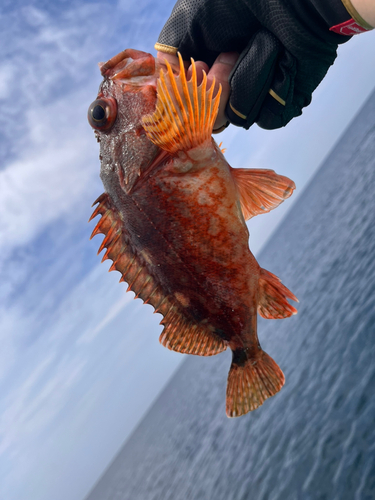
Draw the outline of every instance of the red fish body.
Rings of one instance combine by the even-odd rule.
[[[164,316],[162,323],[164,327],[160,340],[163,345],[178,352],[202,355],[214,355],[230,347],[234,354],[227,387],[227,416],[238,416],[256,408],[281,388],[285,379],[279,367],[260,347],[257,335],[257,312],[268,318],[284,318],[296,312],[286,298],[297,299],[275,276],[260,268],[249,248],[249,236],[245,219],[274,208],[293,192],[294,182],[269,170],[231,169],[211,135],[218,105],[219,95],[213,100],[213,87],[207,91],[205,77],[201,86],[197,85],[195,70],[191,81],[186,81],[182,64],[179,77],[148,54],[128,49],[100,67],[104,78],[97,100],[89,108],[89,122],[95,129],[101,145],[101,176],[106,192],[97,200],[99,204],[93,215],[103,215],[93,233],[103,232],[106,236],[99,250],[107,248],[105,257],[114,260],[111,269],[119,270],[130,289]]]

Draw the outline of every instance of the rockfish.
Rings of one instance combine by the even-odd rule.
[[[91,236],[102,232],[105,236],[98,253],[106,247],[104,258],[113,260],[110,270],[118,270],[133,292],[163,316],[160,342],[166,347],[177,352],[205,356],[215,355],[230,347],[233,354],[227,385],[226,412],[229,417],[240,416],[256,408],[280,390],[284,383],[284,375],[272,358],[262,350],[257,337],[257,313],[266,318],[285,318],[297,312],[287,299],[298,300],[274,275],[261,268],[249,249],[249,235],[245,220],[255,215],[269,211],[290,196],[295,186],[292,181],[269,170],[231,168],[211,135],[219,104],[220,92],[213,98],[214,84],[208,90],[206,74],[198,86],[195,64],[192,60],[192,79],[187,81],[181,57],[179,69],[155,59],[151,54],[127,49],[100,66],[103,78],[97,98],[89,107],[88,118],[100,144],[101,177],[106,191],[93,203],[98,205],[91,218],[102,215]]]

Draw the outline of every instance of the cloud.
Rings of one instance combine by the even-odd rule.
[[[15,70],[13,65],[9,63],[3,63],[0,67],[0,99],[6,99],[10,95],[11,91],[12,82],[15,76]]]
[[[45,226],[57,217],[74,210],[77,201],[97,173],[90,166],[96,162],[97,152],[85,116],[89,102],[88,89],[82,86],[82,82],[90,75],[82,62],[92,58],[86,43],[80,43],[84,35],[79,23],[83,15],[90,26],[97,14],[98,6],[93,5],[90,17],[87,7],[76,11],[76,23],[70,23],[69,8],[59,19],[35,7],[25,7],[12,16],[19,22],[14,25],[10,24],[2,33],[3,42],[22,26],[25,30],[23,36],[15,38],[9,60],[3,64],[7,70],[0,84],[1,95],[9,98],[2,107],[10,116],[3,141],[11,143],[10,154],[4,159],[0,175],[0,203],[1,223],[0,244],[9,251],[15,246],[27,244]]]
[[[111,14],[118,7],[112,2],[105,8],[92,2],[72,8],[64,4],[64,9],[51,12],[33,5],[24,6],[11,12],[7,23],[0,32],[0,44],[7,47],[7,58],[0,62],[0,99],[5,99],[1,110],[9,116],[0,141],[7,156],[3,157],[0,172],[0,244],[8,253],[15,246],[24,245],[38,234],[45,226],[58,217],[75,211],[80,199],[90,186],[94,185],[98,177],[98,148],[87,122],[87,107],[95,97],[100,80],[97,62],[107,57],[108,47],[113,44],[116,31],[124,31],[119,18]],[[121,2],[120,9],[127,18],[128,33],[123,33],[131,40],[136,30],[147,30],[161,14],[140,18],[139,13],[151,5],[146,2],[139,2],[135,7],[133,2]],[[143,43],[149,37],[139,36]],[[134,17],[135,23],[130,24]]]
[[[41,360],[40,364],[34,367],[24,381],[15,390],[2,400],[3,408],[0,420],[0,456],[12,445],[13,449],[13,454],[20,448],[19,444],[24,445],[24,440],[36,439],[64,403],[62,393],[77,372],[69,367],[69,372],[60,366],[52,378],[48,376],[51,372],[52,363],[57,361],[56,353],[50,355],[45,359]]]
[[[77,340],[77,344],[92,342],[99,333],[102,332],[105,327],[116,318],[116,317],[125,306],[134,299],[134,293],[128,292],[115,303],[108,311],[106,315],[100,323],[92,329],[88,330],[81,336]]]
[[[52,116],[56,126],[67,102],[62,101],[43,109],[35,109],[28,112],[28,119],[36,123],[35,127],[30,126],[29,139],[33,144],[24,150],[21,157],[10,163],[0,173],[0,241],[5,250],[11,251],[14,245],[25,245],[44,227],[60,216],[69,214],[75,207],[87,185],[93,184],[94,169],[89,169],[87,165],[95,164],[95,154],[88,154],[89,134],[84,130],[71,130],[71,126],[60,125],[56,128],[50,124]],[[78,97],[70,100],[71,108],[84,111]]]
[[[0,340],[0,441],[1,497],[13,500],[26,497],[31,500],[80,498],[101,472],[178,364],[182,358],[158,346],[159,318],[125,291],[126,287],[118,284],[119,273],[107,273],[109,263],[100,265],[96,253],[101,237],[89,242],[88,237],[94,225],[87,225],[91,203],[102,191],[99,175],[98,147],[86,120],[86,108],[95,97],[100,79],[97,62],[108,58],[127,46],[150,51],[174,2],[123,1],[102,4],[92,2],[12,3],[6,17],[1,18],[0,90],[1,108],[7,119],[0,133]],[[289,145],[283,145],[295,132],[281,134],[280,139],[261,131],[243,132],[232,127],[223,138],[232,166],[273,168],[288,175],[283,169],[292,158]],[[258,231],[265,233],[261,223]]]

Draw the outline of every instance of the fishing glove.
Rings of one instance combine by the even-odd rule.
[[[185,60],[193,59],[205,61],[210,67],[221,52],[239,51],[240,56],[229,78],[231,93],[225,112],[229,122],[247,129],[255,122],[262,128],[273,129],[284,127],[292,118],[302,114],[302,108],[310,104],[312,93],[321,81],[334,61],[338,44],[344,43],[354,34],[373,29],[359,15],[348,0],[178,0],[161,32],[155,48],[159,51],[175,55],[178,50]]]

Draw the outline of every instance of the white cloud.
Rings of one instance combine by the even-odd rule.
[[[62,215],[71,212],[82,193],[93,180],[94,169],[89,169],[88,165],[95,163],[95,154],[88,155],[88,132],[81,130],[75,130],[73,134],[71,129],[67,130],[62,127],[58,129],[48,127],[50,117],[55,116],[58,123],[58,113],[64,108],[64,102],[33,113],[41,121],[30,134],[33,145],[24,150],[22,156],[11,163],[0,172],[0,241],[9,252],[14,245],[26,244],[31,239],[45,226],[53,220]],[[71,100],[72,106],[76,105],[75,100]]]
[[[106,58],[107,47],[103,48],[95,42],[110,38],[119,20],[113,17],[110,9],[104,9],[98,4],[84,4],[74,10],[68,6],[56,16],[34,6],[26,6],[12,13],[8,23],[0,33],[0,43],[6,45],[11,56],[1,64],[0,96],[8,98],[1,108],[11,116],[4,131],[8,148],[13,152],[1,167],[0,176],[0,243],[10,252],[13,246],[24,245],[34,237],[48,224],[59,216],[74,212],[82,194],[97,180],[99,171],[98,148],[86,119],[87,107],[94,98],[101,78],[96,63]],[[126,9],[129,20],[137,16],[132,3],[122,2],[121,9]],[[137,29],[144,27],[144,22],[151,23],[150,19],[137,19]],[[144,9],[147,4],[140,2],[137,8]]]
[[[122,309],[132,301],[134,300],[134,292],[128,292],[118,300],[108,311],[106,315],[100,323],[94,328],[88,330],[81,336],[77,340],[77,345],[83,343],[87,343],[92,342],[95,338],[109,323],[115,319]]]
[[[85,115],[90,99],[91,86],[81,85],[88,77],[86,66],[89,52],[87,43],[79,43],[85,38],[80,23],[81,16],[89,13],[87,7],[75,12],[77,18],[75,23],[60,23],[65,20],[70,21],[68,8],[59,20],[32,6],[21,9],[16,17],[19,24],[26,25],[24,37],[16,37],[12,45],[12,57],[6,64],[6,76],[0,82],[0,90],[10,98],[3,106],[15,120],[10,121],[5,131],[13,153],[0,171],[0,202],[1,224],[0,243],[10,250],[13,246],[27,243],[47,224],[57,217],[73,210],[80,196],[98,173],[90,165],[97,163],[97,149]],[[97,13],[98,6],[92,5],[90,16],[85,19],[90,26]],[[3,39],[18,30],[11,23],[2,34]],[[11,89],[8,83],[11,78],[13,74]],[[56,92],[61,96],[56,99]]]
[[[3,63],[0,68],[0,99],[6,99],[10,94],[11,90],[12,82],[14,78],[15,74],[14,66],[9,63]]]

